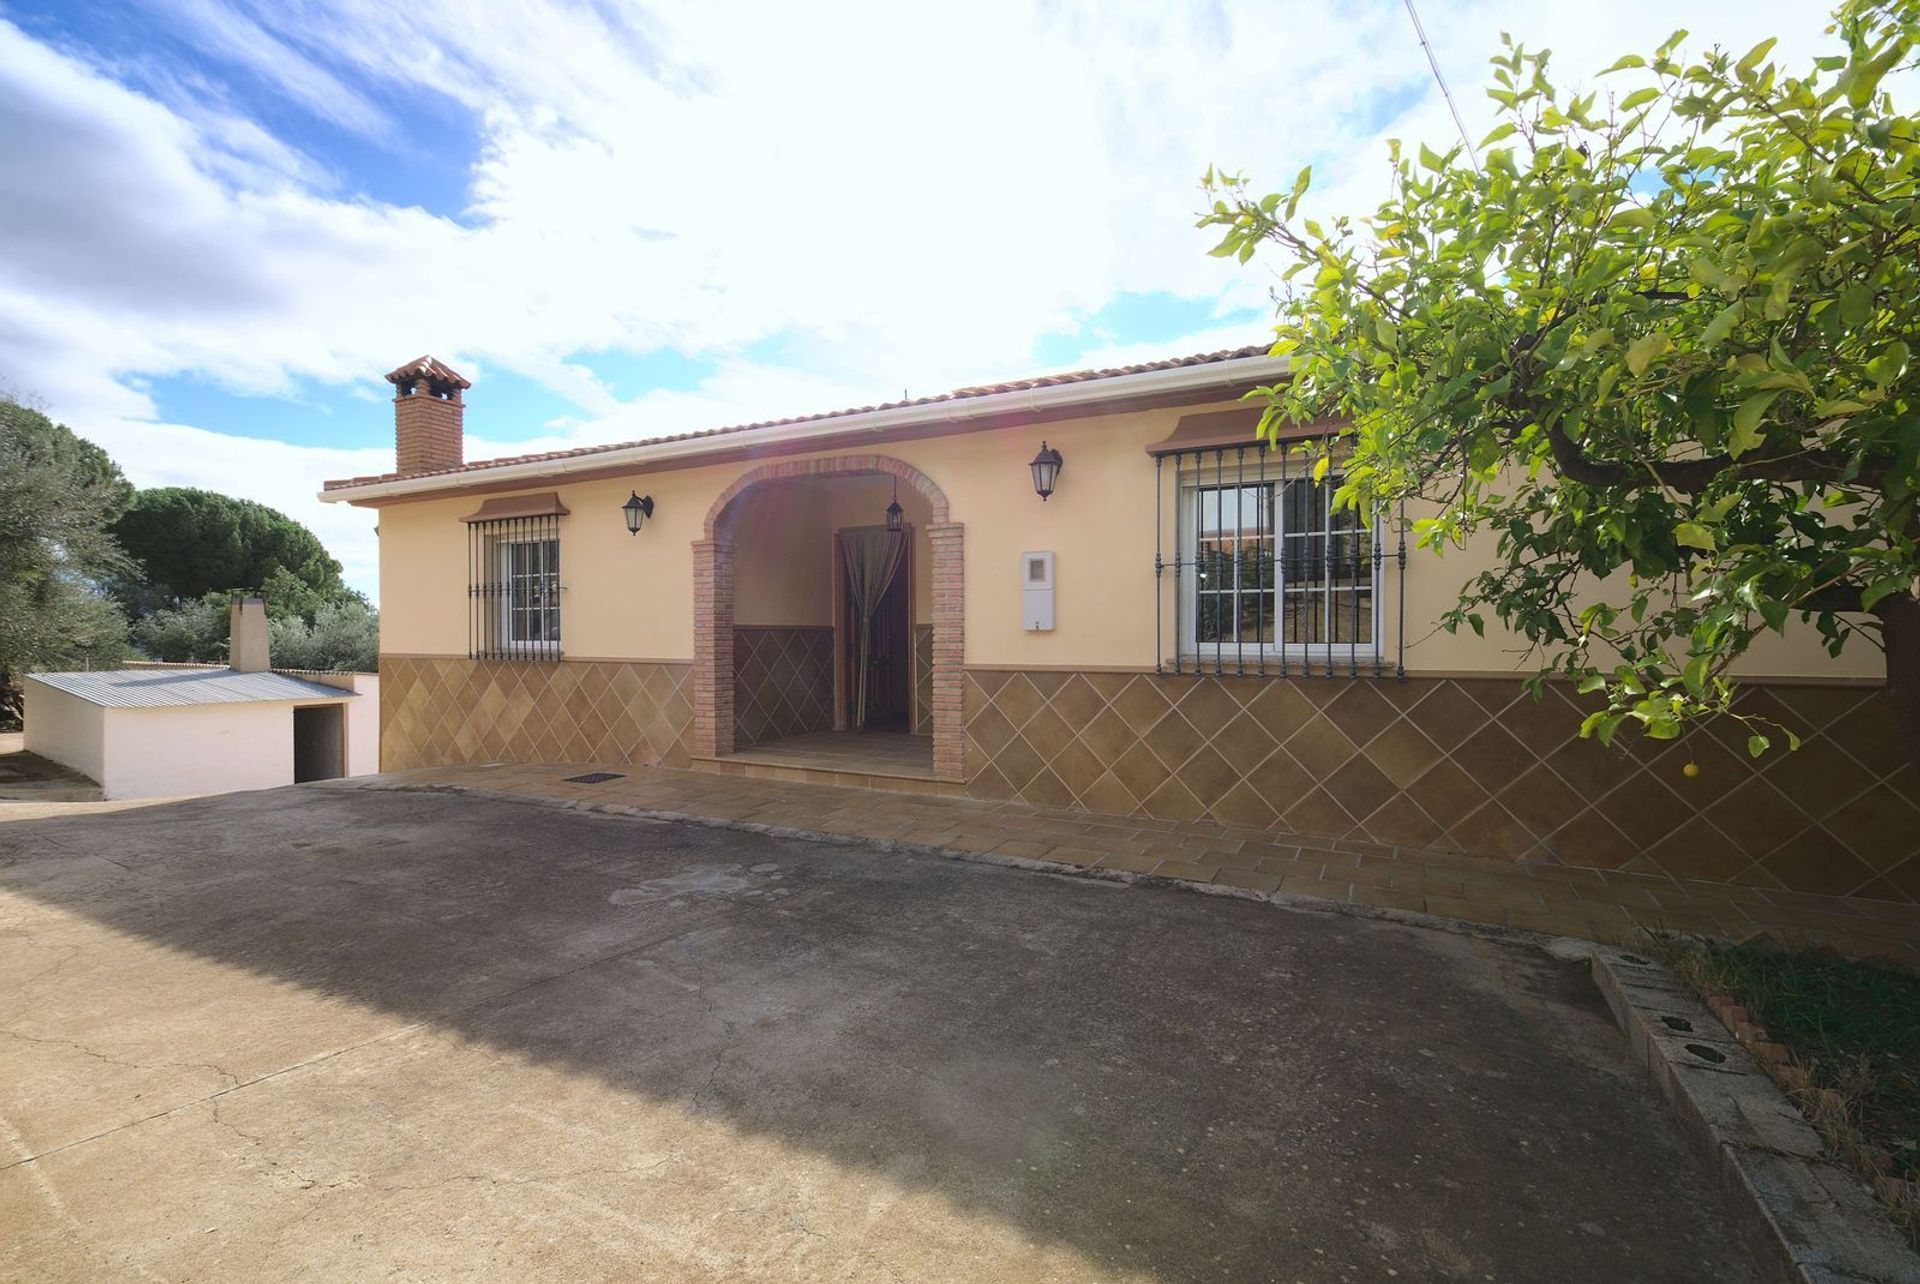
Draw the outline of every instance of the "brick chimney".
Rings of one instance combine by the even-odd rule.
[[[423,356],[401,366],[384,376],[397,390],[394,398],[397,471],[404,476],[457,467],[463,463],[463,391],[471,386],[469,381],[431,356]]]
[[[230,604],[229,668],[240,673],[264,672],[270,669],[268,626],[263,599],[258,597],[235,597]]]

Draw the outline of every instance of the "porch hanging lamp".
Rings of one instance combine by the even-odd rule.
[[[630,494],[630,499],[622,506],[627,528],[630,534],[637,534],[643,523],[644,519],[651,516],[654,510],[654,502],[651,496],[639,497],[636,490]]]
[[[897,477],[893,484],[893,498],[885,512],[885,528],[890,533],[898,533],[902,530],[903,510],[898,502],[897,493]]]
[[[1040,451],[1030,464],[1034,489],[1044,502],[1053,493],[1064,459],[1059,451],[1050,447],[1043,441]]]

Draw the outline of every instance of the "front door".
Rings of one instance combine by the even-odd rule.
[[[860,649],[857,642],[860,623],[856,606],[842,576],[841,626],[845,725],[858,730],[908,731],[911,727],[912,672],[912,605],[911,560],[912,534],[909,528],[902,560],[881,601],[871,623],[871,645],[867,657],[867,712],[863,723],[856,722]]]
[[[872,631],[872,653],[869,663],[867,730],[907,731],[910,722],[911,660],[911,605],[907,571],[905,565],[892,581],[873,620]]]

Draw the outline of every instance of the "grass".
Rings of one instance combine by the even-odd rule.
[[[1773,1040],[1784,1045],[1804,1077],[1789,1075],[1784,1084],[1836,1153],[1849,1160],[1870,1180],[1875,1172],[1920,1182],[1920,975],[1897,967],[1847,960],[1824,952],[1779,950],[1756,945],[1725,945],[1667,936],[1660,940],[1661,954],[1706,995],[1729,994]],[[1920,1249],[1920,1211],[1909,1189],[1891,1210],[1909,1238]]]

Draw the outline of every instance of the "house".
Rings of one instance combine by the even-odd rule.
[[[293,674],[270,669],[264,602],[252,597],[232,603],[231,667],[157,666],[98,671],[29,674],[25,680],[24,748],[97,781],[107,800],[231,792],[370,773],[378,769],[378,677],[366,674]]]
[[[1521,691],[1527,662],[1513,638],[1446,634],[1435,623],[1490,553],[1486,544],[1438,558],[1410,547],[1407,513],[1343,514],[1295,456],[1258,448],[1246,390],[1284,377],[1284,363],[1255,348],[988,385],[898,403],[536,455],[468,463],[462,438],[467,379],[427,356],[392,370],[398,472],[326,483],[323,498],[380,509],[383,767],[496,761],[652,765],[1031,802],[1523,859],[1920,901],[1920,812],[1879,691],[1878,658],[1863,647],[1833,660],[1810,630],[1759,642],[1745,666],[1749,701],[1804,735],[1802,750],[1753,762],[1724,727],[1622,751],[1575,739],[1578,697],[1552,684],[1538,703]]]

